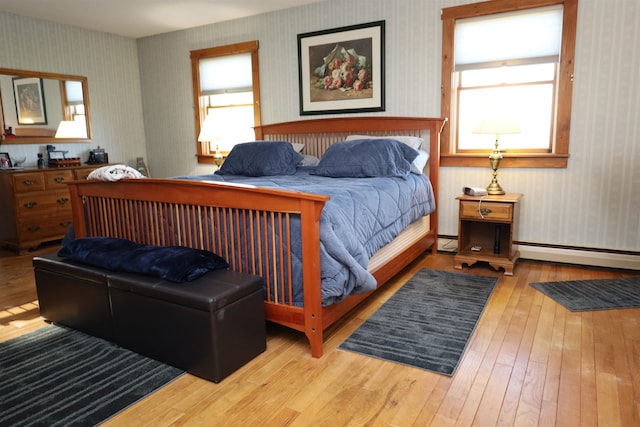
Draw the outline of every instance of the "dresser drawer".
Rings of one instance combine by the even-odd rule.
[[[462,218],[484,220],[511,221],[513,217],[513,204],[509,203],[482,202],[480,203],[476,201],[461,201],[460,206],[460,217]]]
[[[46,184],[46,188],[50,190],[57,189],[67,188],[65,182],[74,180],[74,174],[73,170],[66,170],[62,169],[60,170],[52,171],[48,171],[45,177]]]
[[[45,188],[45,178],[43,173],[37,172],[31,173],[24,173],[14,174],[12,177],[13,181],[13,185],[15,193],[20,193],[38,191],[43,191]]]
[[[27,193],[16,195],[16,209],[18,218],[25,216],[44,215],[43,221],[46,221],[49,214],[54,214],[64,212],[70,213],[71,209],[69,195],[68,191],[49,191],[51,192]]]
[[[74,179],[77,180],[85,180],[91,172],[99,167],[93,166],[89,167],[85,167],[74,169]]]
[[[18,220],[18,231],[22,240],[35,240],[44,239],[50,237],[63,237],[72,222],[70,215],[61,214],[44,218],[40,218],[36,217],[32,218],[26,218]]]

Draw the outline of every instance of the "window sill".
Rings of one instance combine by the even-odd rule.
[[[522,168],[567,168],[569,154],[503,154],[503,158],[500,164],[501,168],[505,167]],[[448,167],[489,167],[488,154],[441,154],[440,159],[440,166]]]
[[[215,164],[215,158],[214,154],[197,154],[198,163],[201,164]],[[228,156],[228,152],[224,151],[226,152],[222,152],[222,156],[224,160]]]

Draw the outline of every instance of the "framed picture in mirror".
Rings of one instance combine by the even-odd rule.
[[[21,78],[23,77],[15,77],[13,80],[13,85],[18,123],[20,125],[43,125],[47,124],[46,112],[44,94],[42,84],[42,79],[33,77]]]

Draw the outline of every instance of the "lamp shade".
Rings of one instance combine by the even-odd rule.
[[[516,134],[521,132],[520,125],[517,119],[511,116],[506,116],[492,115],[490,116],[486,116],[480,119],[480,120],[473,129],[471,133],[480,134]]]
[[[484,133],[498,135],[502,135],[510,133],[520,133],[520,123],[516,117],[512,114],[510,114],[503,109],[502,112],[491,111],[480,117],[480,119],[471,132],[474,133]]]
[[[56,131],[55,138],[75,139],[82,138],[87,138],[87,133],[85,128],[82,123],[74,121],[61,121]]]
[[[205,142],[213,141],[222,138],[220,134],[216,132],[216,121],[213,117],[213,115],[207,115],[204,122],[202,126],[198,137],[198,141]]]

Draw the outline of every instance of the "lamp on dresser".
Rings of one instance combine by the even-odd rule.
[[[86,127],[84,127],[82,123],[74,121],[68,121],[64,120],[66,121],[61,121],[57,129],[55,136],[56,139],[86,139],[87,137]]]

